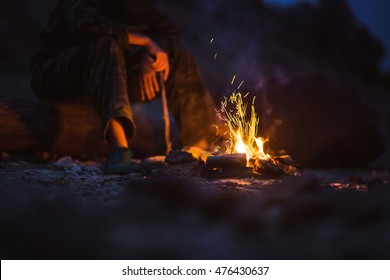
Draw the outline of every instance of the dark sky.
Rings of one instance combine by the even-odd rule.
[[[390,71],[390,0],[349,0],[352,8],[359,21],[367,26],[374,36],[380,39],[386,49],[387,54],[383,62],[383,68]],[[314,3],[318,0],[263,0],[266,2],[275,4],[286,5],[291,5],[300,2],[305,1]]]

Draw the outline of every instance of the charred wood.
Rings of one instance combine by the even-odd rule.
[[[191,153],[184,151],[176,150],[174,151],[170,151],[167,155],[165,159],[165,162],[172,165],[177,164],[189,163],[190,162],[196,161],[196,160]]]
[[[256,174],[260,175],[264,175],[268,177],[270,176],[271,177],[277,178],[281,177],[286,174],[285,173],[282,169],[269,161],[260,159],[256,159],[253,171]]]
[[[294,161],[290,155],[282,155],[280,156],[276,156],[272,158],[277,161],[278,161],[283,164],[292,166],[299,167],[299,164]]]
[[[217,168],[245,168],[246,166],[246,155],[244,154],[226,154],[228,155],[209,156],[207,159],[206,163],[206,167],[210,169]]]
[[[282,169],[285,174],[290,175],[295,175],[300,174],[300,169],[292,165],[289,165],[278,162],[275,162],[275,165]]]

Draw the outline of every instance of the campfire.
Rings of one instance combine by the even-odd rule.
[[[254,176],[264,178],[278,178],[284,175],[295,175],[299,174],[298,166],[289,155],[272,156],[265,151],[264,145],[269,140],[258,136],[258,129],[260,121],[255,110],[255,97],[253,98],[249,107],[245,100],[249,94],[243,95],[239,92],[233,92],[229,98],[225,97],[217,116],[223,121],[227,128],[227,133],[226,150],[224,154],[208,157],[202,175],[205,177],[241,177]]]
[[[259,159],[266,160],[272,157],[264,152],[264,144],[268,141],[261,137],[257,137],[258,131],[259,119],[256,113],[254,104],[255,96],[252,101],[249,120],[247,120],[248,103],[245,103],[240,92],[234,92],[229,98],[225,98],[221,105],[221,109],[218,114],[218,117],[224,122],[228,129],[227,154],[246,154],[247,166],[254,167],[254,159]],[[232,110],[229,105],[233,106]],[[243,97],[246,98],[248,94]]]
[[[238,178],[253,177],[265,179],[272,179],[279,178],[285,175],[296,175],[300,174],[299,167],[289,155],[275,155],[266,149],[265,144],[270,140],[258,136],[258,129],[260,121],[255,110],[255,98],[253,98],[249,107],[245,100],[249,94],[243,95],[239,92],[235,91],[229,98],[225,98],[221,103],[221,107],[217,114],[227,129],[226,136],[225,147],[221,147],[219,154],[211,154],[195,147],[190,147],[184,151],[171,151],[166,155],[165,162],[170,165],[180,164],[198,160],[204,163],[203,167],[200,172],[200,176],[207,178]]]

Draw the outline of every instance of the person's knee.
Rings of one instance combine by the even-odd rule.
[[[184,58],[188,60],[190,60],[195,62],[195,58],[192,52],[188,49],[182,46],[178,46],[174,51],[174,56],[177,58],[183,59]]]
[[[98,37],[92,42],[91,46],[100,52],[101,52],[105,53],[109,55],[115,55],[122,54],[123,51],[119,44],[112,36],[107,35],[103,35]]]

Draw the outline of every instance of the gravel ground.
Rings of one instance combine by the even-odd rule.
[[[122,176],[103,175],[100,162],[86,161],[78,162],[68,157],[56,162],[9,158],[0,161],[0,189],[1,259],[384,259],[390,258],[390,171],[385,169],[369,170],[304,170],[301,176],[283,178],[279,180],[262,180],[253,178],[235,179],[205,179],[198,176],[200,167],[198,162],[171,166],[156,164],[141,172]]]

